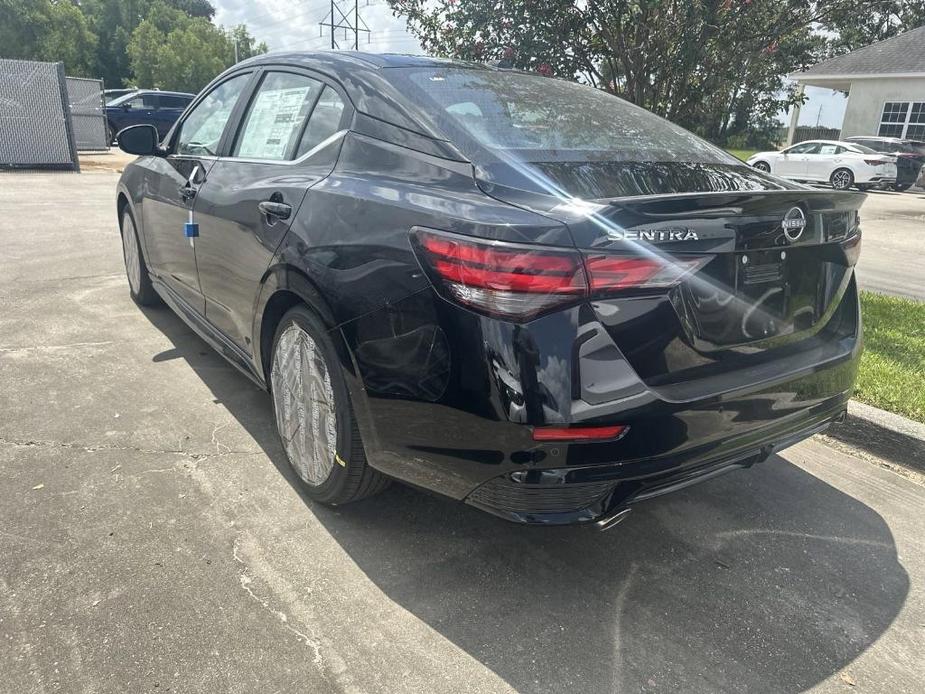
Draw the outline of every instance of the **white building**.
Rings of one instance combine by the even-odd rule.
[[[873,135],[925,140],[925,25],[894,37],[819,63],[802,72],[794,73],[788,76],[803,86],[815,86],[848,92],[848,101],[841,129],[841,137]],[[788,144],[792,141],[793,131],[799,117],[799,106],[792,113]]]

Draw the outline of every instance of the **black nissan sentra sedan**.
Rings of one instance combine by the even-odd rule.
[[[560,80],[481,65],[417,57],[335,53],[265,55],[237,65],[209,84],[161,143],[150,126],[134,126],[118,134],[122,149],[142,156],[126,168],[118,187],[117,205],[131,296],[142,306],[162,300],[234,365],[271,393],[284,452],[310,498],[337,505],[375,493],[393,479],[447,495],[514,522],[542,524],[593,523],[609,528],[631,505],[735,468],[748,467],[843,418],[862,348],[855,266],[860,247],[859,193],[812,189],[758,171],[675,125],[599,90]]]

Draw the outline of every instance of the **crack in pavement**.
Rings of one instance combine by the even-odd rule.
[[[47,440],[23,439],[11,439],[0,435],[0,444],[23,448],[36,447],[71,449],[86,452],[113,451],[126,451],[147,454],[166,454],[180,456],[195,461],[222,457],[232,455],[263,455],[262,451],[240,451],[229,449],[223,452],[209,453],[196,453],[175,449],[150,449],[133,446],[121,446],[110,444],[87,445],[74,442],[63,442]]]

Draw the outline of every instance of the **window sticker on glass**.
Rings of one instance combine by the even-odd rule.
[[[235,153],[236,157],[275,160],[285,160],[293,144],[293,139],[298,134],[316,95],[323,85],[313,80],[301,76],[283,73],[269,74],[251,104],[244,129],[240,137]]]

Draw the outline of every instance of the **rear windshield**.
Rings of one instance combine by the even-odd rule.
[[[730,155],[683,129],[619,98],[594,88],[556,79],[521,73],[459,68],[402,68],[402,72],[415,101],[429,105],[437,125],[465,150],[466,142],[525,161],[678,161],[708,163],[738,163]]]
[[[717,147],[666,120],[614,96],[588,86],[525,73],[476,69],[431,67],[391,69],[390,79],[403,95],[417,103],[436,131],[444,133],[475,165],[479,182],[560,198],[563,194],[588,199],[688,192],[752,191],[790,188],[794,185],[752,168]]]

